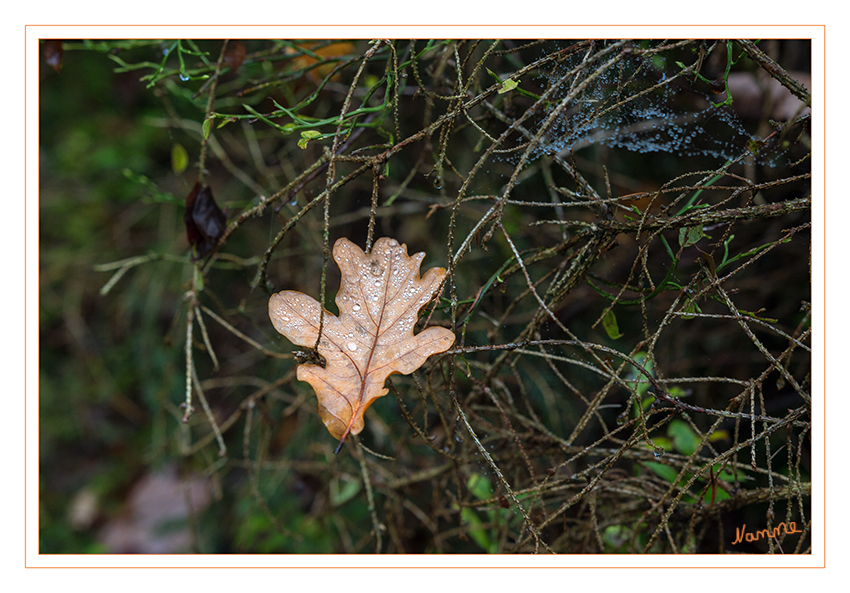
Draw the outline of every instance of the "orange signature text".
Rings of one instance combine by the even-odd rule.
[[[746,532],[746,524],[739,528],[736,528],[736,537],[732,544],[734,545],[743,541],[752,542],[771,537],[778,537],[783,531],[787,534],[802,533],[796,529],[796,522],[789,522],[786,527],[785,521],[781,523],[771,530],[767,529],[763,529],[753,533]]]

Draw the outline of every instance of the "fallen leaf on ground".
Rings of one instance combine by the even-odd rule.
[[[456,337],[449,329],[432,326],[415,335],[413,330],[420,309],[437,295],[446,274],[445,268],[431,268],[420,278],[419,269],[425,253],[407,256],[407,246],[389,238],[379,238],[368,255],[348,239],[340,238],[334,245],[333,256],[342,271],[341,287],[335,299],[340,312],[339,318],[325,310],[318,352],[326,361],[326,368],[313,364],[301,364],[297,370],[297,378],[310,384],[317,394],[320,415],[328,430],[342,445],[349,434],[359,434],[364,426],[363,414],[373,401],[389,392],[384,386],[387,376],[395,373],[409,374],[420,367],[429,356],[449,350]],[[320,324],[321,305],[309,295],[295,291],[283,291],[271,296],[268,312],[275,329],[297,345],[311,348],[316,345]]]

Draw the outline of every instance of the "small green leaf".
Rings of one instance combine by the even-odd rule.
[[[714,501],[719,502],[724,500],[731,499],[731,497],[726,490],[721,488],[717,488],[714,495]],[[710,504],[711,502],[711,492],[710,490],[703,496],[703,501]]]
[[[656,445],[660,447],[666,451],[673,451],[673,443],[669,438],[665,437],[661,437],[653,436],[653,441]]]
[[[377,86],[381,80],[377,76],[373,74],[369,74],[364,77],[363,81],[366,88],[371,88]]]
[[[679,234],[679,243],[684,248],[697,243],[704,235],[702,226],[694,226],[696,227],[681,228]]]
[[[617,320],[613,310],[609,310],[602,319],[603,326],[609,338],[616,340],[624,335],[619,331]]]
[[[172,148],[171,155],[171,163],[173,172],[179,175],[188,168],[189,158],[187,150],[179,143],[175,143]]]
[[[755,312],[751,312],[740,309],[736,309],[739,314],[747,316],[752,318],[770,323],[774,323],[778,322],[778,318],[773,318],[761,317],[756,314],[763,312],[763,308]]]
[[[685,455],[692,455],[696,450],[700,443],[700,439],[689,425],[681,420],[672,420],[667,431],[668,435],[673,439],[673,445],[676,450]]]
[[[493,497],[491,486],[489,480],[486,476],[477,473],[473,473],[469,478],[467,483],[467,487],[472,494],[479,500],[486,500]]]
[[[684,319],[693,319],[695,315],[703,312],[701,310],[694,300],[688,299],[681,310],[686,314],[681,316]]]
[[[725,430],[717,430],[711,433],[708,438],[708,442],[715,442],[719,440],[725,440],[729,439],[729,435],[728,431],[724,429]]]
[[[516,88],[519,84],[515,81],[510,79],[506,79],[508,80],[503,81],[501,87],[498,92],[498,94],[502,94],[510,91]]]
[[[627,527],[619,525],[612,525],[605,528],[602,535],[602,539],[607,551],[618,551],[621,547],[632,539],[633,535],[633,530]]]
[[[664,480],[670,483],[675,483],[678,473],[676,470],[671,467],[654,462],[645,462],[646,467],[655,473]]]
[[[636,383],[635,388],[638,395],[642,398],[648,389],[650,384],[646,378],[642,373],[631,367],[627,372],[626,379],[627,381]],[[643,367],[651,376],[655,376],[653,368],[652,359],[648,357],[646,351],[639,351],[632,358]]]
[[[735,475],[727,469],[721,469],[721,464],[715,464],[712,466],[715,475],[717,478],[727,482],[731,482],[740,481],[742,477],[745,478],[747,477],[739,472],[737,476]]]
[[[678,398],[684,397],[688,394],[683,388],[675,386],[669,387],[669,393],[671,397]]]
[[[211,119],[208,118],[204,120],[202,128],[203,132],[203,135],[204,139],[208,139],[210,133],[211,123]]]
[[[482,527],[482,522],[474,511],[469,508],[461,508],[461,522],[469,526],[469,534],[472,538],[481,548],[489,553],[495,553],[497,550],[497,544],[491,541],[487,533]]]
[[[302,149],[306,149],[307,143],[312,140],[321,137],[321,133],[315,130],[305,130],[301,132],[301,138],[298,142],[298,146]]]

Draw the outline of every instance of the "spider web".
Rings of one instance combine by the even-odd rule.
[[[560,111],[541,136],[533,156],[563,155],[597,145],[643,153],[667,153],[680,156],[703,156],[722,161],[737,158],[744,154],[752,154],[760,164],[775,165],[780,154],[776,146],[748,131],[735,111],[729,105],[722,105],[726,93],[713,94],[709,86],[692,75],[676,76],[680,68],[670,56],[658,53],[651,59],[636,55],[626,55],[606,67],[593,58],[582,64],[583,54],[573,54],[543,76],[545,85],[549,88],[551,99],[544,114],[539,121],[540,126],[556,109]],[[595,76],[581,88],[592,72]],[[572,94],[565,107],[561,102]]]

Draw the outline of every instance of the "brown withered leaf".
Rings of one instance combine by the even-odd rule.
[[[246,49],[241,40],[231,40],[227,42],[227,46],[225,50],[224,61],[225,65],[229,67],[231,71],[235,73],[243,63],[246,55]]]
[[[326,310],[318,350],[326,362],[325,368],[314,364],[301,364],[297,370],[297,378],[310,384],[317,394],[320,415],[329,432],[339,441],[338,451],[349,434],[358,434],[364,427],[363,414],[374,401],[388,392],[384,385],[388,376],[395,373],[409,374],[421,366],[429,356],[449,350],[456,337],[449,329],[431,326],[414,336],[413,330],[420,309],[435,296],[446,274],[445,268],[431,268],[420,278],[419,269],[425,253],[407,256],[407,246],[389,238],[379,238],[368,255],[348,239],[340,238],[334,245],[333,256],[342,273],[341,286],[335,300],[340,312],[339,318]],[[307,348],[316,345],[320,323],[320,304],[312,297],[296,291],[283,291],[271,296],[269,303],[269,314],[275,329],[296,344]]]
[[[202,186],[196,181],[186,200],[186,205],[184,213],[184,221],[190,246],[194,249],[193,259],[200,259],[210,252],[225,231],[226,221],[226,216],[215,201],[211,189],[206,185]]]

